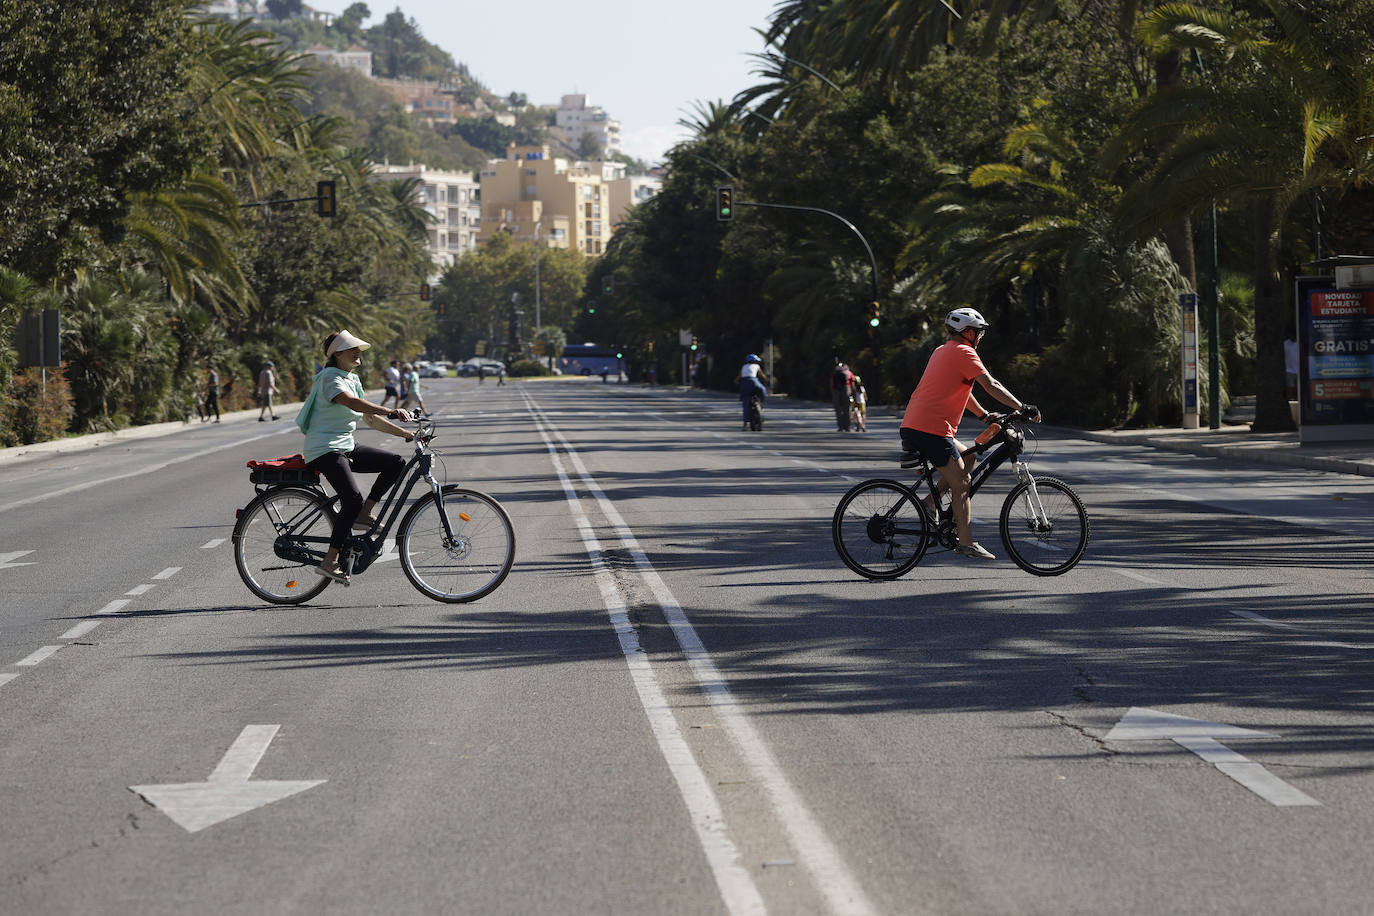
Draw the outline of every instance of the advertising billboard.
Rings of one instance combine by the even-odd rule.
[[[1305,441],[1374,439],[1374,289],[1337,289],[1330,278],[1302,278],[1297,284],[1297,329],[1301,439]]]

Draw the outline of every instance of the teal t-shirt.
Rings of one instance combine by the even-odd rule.
[[[358,376],[334,367],[327,367],[315,376],[312,390],[296,419],[297,425],[305,434],[304,458],[309,462],[332,451],[351,452],[355,445],[353,433],[362,414],[332,400],[340,394],[349,394],[364,399],[364,390]]]

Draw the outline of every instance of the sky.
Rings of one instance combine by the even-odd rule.
[[[763,40],[753,29],[764,29],[777,0],[696,0],[686,3],[663,0],[593,0],[581,3],[564,0],[515,0],[511,2],[458,3],[453,0],[365,0],[373,15],[364,25],[376,25],[396,7],[416,22],[425,38],[445,50],[491,91],[503,97],[513,92],[524,93],[532,104],[557,104],[563,94],[586,93],[588,104],[600,106],[621,123],[624,153],[652,164],[660,160],[668,148],[688,134],[677,122],[694,118],[696,102],[729,101],[736,93],[760,81],[752,72],[758,63],[748,55],[764,50]],[[306,0],[315,9],[340,14],[353,0]]]

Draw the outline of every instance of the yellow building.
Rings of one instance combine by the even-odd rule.
[[[510,146],[504,160],[490,160],[480,174],[482,216],[478,245],[490,239],[494,233],[503,231],[524,242],[540,241],[545,247],[570,248],[592,257],[603,253],[613,231],[609,180],[623,176],[624,166],[615,163],[573,162],[551,156],[547,146]]]

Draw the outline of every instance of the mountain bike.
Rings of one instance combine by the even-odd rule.
[[[403,572],[417,590],[435,600],[450,603],[472,602],[496,590],[511,570],[515,554],[515,534],[508,514],[495,498],[476,490],[440,483],[433,475],[435,423],[427,418],[416,421],[415,451],[375,514],[376,522],[368,531],[351,535],[339,553],[340,566],[353,577],[388,555],[388,537],[400,518],[394,543]],[[340,501],[322,490],[318,473],[305,467],[303,455],[263,462],[248,462],[257,496],[238,513],[232,536],[236,566],[246,586],[258,597],[276,604],[299,604],[320,594],[334,580],[314,574],[327,549]],[[429,489],[400,517],[413,490],[422,479]]]
[[[902,469],[918,468],[917,481],[910,487],[894,479],[871,479],[855,485],[841,499],[832,518],[832,538],[842,561],[853,571],[871,580],[897,579],[915,567],[932,546],[952,550],[957,544],[957,531],[948,493],[940,494],[938,470],[920,453],[906,452],[899,459]],[[1021,456],[1025,448],[1027,417],[1016,411],[998,418],[1001,428],[984,442],[963,451],[963,457],[973,452],[984,456],[971,472],[970,499],[997,469],[1010,459],[1017,480],[1002,504],[999,520],[1000,535],[1010,557],[1023,570],[1041,576],[1061,575],[1077,565],[1086,550],[1091,526],[1084,505],[1072,488],[1057,478],[1033,475]],[[929,492],[929,504],[922,494],[923,488]]]

